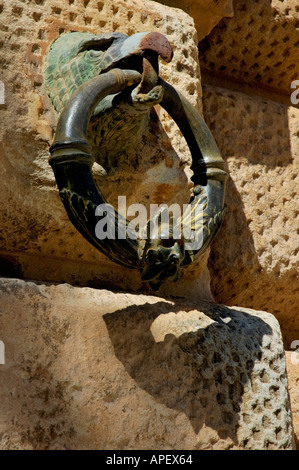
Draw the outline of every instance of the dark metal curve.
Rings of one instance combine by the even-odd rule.
[[[49,162],[53,169],[58,187],[60,191],[60,196],[71,221],[80,233],[94,246],[115,262],[124,266],[135,269],[139,269],[138,241],[131,239],[122,239],[120,244],[117,238],[117,223],[116,228],[115,239],[99,240],[95,234],[95,227],[99,219],[95,214],[96,207],[101,204],[105,204],[106,200],[93,181],[91,167],[94,162],[94,158],[91,154],[91,148],[86,137],[88,123],[97,104],[107,95],[119,92],[130,86],[137,84],[141,79],[141,75],[133,70],[124,70],[114,69],[82,84],[72,96],[59,117],[54,142],[50,149],[51,155]]]
[[[205,201],[205,207],[204,212],[209,220],[205,227],[202,245],[198,250],[185,250],[185,258],[181,266],[189,265],[206,250],[221,227],[223,216],[225,188],[228,175],[225,169],[225,163],[221,156],[220,152],[214,139],[207,125],[202,117],[186,98],[168,83],[160,79],[159,83],[163,86],[163,97],[161,105],[175,121],[180,129],[189,147],[192,158],[192,164],[191,168],[193,172],[192,180],[194,184],[193,195],[189,203],[193,208]]]
[[[95,227],[99,219],[95,214],[98,205],[105,204],[106,200],[93,181],[91,167],[94,162],[90,146],[86,137],[88,124],[94,110],[98,103],[107,95],[117,93],[140,82],[142,76],[134,70],[113,69],[82,84],[72,96],[60,116],[57,126],[54,142],[50,149],[51,154],[50,163],[54,171],[61,198],[71,221],[78,230],[90,243],[115,262],[131,269],[143,269],[145,257],[140,251],[139,241],[128,238],[118,239],[118,223],[128,224],[111,206],[113,213],[117,218],[116,224],[115,238],[98,239],[95,234]],[[194,188],[192,197],[189,203],[192,209],[203,204],[207,219],[203,229],[203,242],[197,250],[184,250],[181,266],[186,267],[198,258],[210,244],[220,227],[222,222],[226,174],[224,163],[214,139],[203,119],[191,104],[169,84],[159,78],[159,84],[163,87],[164,95],[161,104],[178,125],[191,151]]]

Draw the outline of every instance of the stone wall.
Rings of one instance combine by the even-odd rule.
[[[299,16],[297,0],[251,0],[247,1],[235,0],[233,4],[234,8],[234,18],[224,19],[217,25],[209,36],[199,45],[201,69],[225,76],[231,81],[245,82],[257,88],[263,87],[272,90],[276,90],[279,95],[285,94],[289,99],[290,91],[290,85],[292,81],[298,79],[298,63],[297,59],[299,43],[298,22]]]
[[[1,280],[1,339],[5,342],[8,361],[0,373],[7,375],[1,383],[2,449],[110,448],[230,449],[293,448],[291,417],[280,327],[288,349],[292,340],[299,338],[299,327],[296,315],[298,296],[298,211],[296,205],[298,194],[298,110],[289,103],[289,81],[298,78],[296,56],[298,11],[295,2],[234,1],[234,18],[225,19],[210,33],[211,28],[223,17],[232,16],[232,1],[209,2],[211,15],[201,25],[199,16],[194,20],[186,13],[151,1],[99,0],[0,1],[0,78],[5,86],[5,104],[1,106],[0,152],[1,196],[0,274],[5,277],[34,279],[37,283]],[[176,284],[167,284],[156,297],[140,282],[139,274],[114,265],[87,243],[71,225],[62,206],[48,158],[57,118],[46,95],[43,80],[45,56],[52,42],[62,33],[79,30],[96,33],[118,31],[131,35],[137,31],[158,31],[166,34],[174,49],[174,61],[169,65],[161,64],[161,75],[184,93],[197,108],[201,109],[201,86],[197,42],[209,33],[199,46],[201,67],[203,74],[203,112],[230,170],[226,202],[227,210],[223,228],[213,244],[209,264],[212,291],[216,301],[232,306],[227,308],[213,303],[207,261],[209,253]],[[107,198],[112,203],[117,190],[127,194],[129,202],[188,202],[190,185],[190,155],[174,124],[165,113],[157,109],[163,124],[149,142],[136,149],[134,171],[123,161],[115,174],[108,177]],[[293,414],[296,419],[296,373],[288,361]],[[179,5],[189,12],[202,12],[207,2],[186,2]],[[38,281],[96,287],[100,290],[65,286],[39,285]],[[136,292],[116,294],[106,289]],[[176,299],[172,297],[190,297],[190,301]]]
[[[299,450],[299,357],[298,350],[297,348],[297,353],[295,350],[286,352],[286,359],[288,379],[289,388],[289,392],[291,399],[291,405],[292,417],[295,434],[295,439],[296,449]],[[298,341],[296,344],[298,348]]]
[[[299,43],[298,24],[299,15],[297,1],[261,1],[234,1],[234,18],[223,20],[199,45],[199,52],[203,86],[203,108],[204,116],[229,167],[230,176],[226,198],[227,211],[222,231],[213,244],[209,261],[212,291],[215,299],[228,305],[243,305],[272,312],[280,322],[286,350],[299,338],[299,328],[297,308],[299,298],[298,283],[298,252],[299,238],[298,215],[298,197],[299,143],[298,134],[299,108],[291,100],[291,82],[299,79],[298,52]],[[297,388],[298,365],[290,361],[294,352],[287,352],[289,377],[295,427],[297,431]]]
[[[193,18],[198,34],[198,39],[200,40],[207,36],[220,21],[225,17],[232,17],[234,13],[233,6],[233,0],[160,0],[159,3],[173,7],[182,9],[188,13]]]
[[[237,307],[229,308],[206,302],[113,292],[102,289],[78,288],[67,285],[45,285],[11,279],[0,279],[1,306],[0,325],[1,339],[5,343],[6,364],[0,367],[0,414],[0,449],[141,450],[174,450],[293,449],[293,441],[284,352],[279,325],[275,317],[267,313]]]
[[[299,339],[299,322],[297,312],[298,298],[299,226],[298,210],[299,196],[298,191],[299,145],[298,134],[299,108],[291,104],[291,83],[299,78],[298,53],[299,42],[297,1],[255,1],[234,1],[234,17],[222,21],[205,40],[199,43],[200,63],[203,76],[203,94],[204,116],[228,165],[230,174],[226,200],[227,211],[223,229],[213,245],[209,264],[212,280],[212,290],[216,300],[228,304],[238,304],[272,312],[279,319],[287,350],[293,340]]]

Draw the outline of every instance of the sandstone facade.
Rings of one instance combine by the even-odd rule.
[[[213,293],[218,302],[248,306],[274,313],[279,320],[282,328],[286,349],[290,347],[291,342],[299,338],[298,302],[299,224],[298,212],[299,198],[298,188],[299,152],[298,128],[299,108],[291,102],[291,83],[299,78],[298,54],[299,36],[297,25],[299,17],[297,2],[291,1],[261,1],[235,2],[233,18],[223,20],[199,46],[201,67],[203,78],[204,116],[229,167],[230,177],[226,198],[227,210],[223,229],[213,244],[209,263]]]
[[[298,22],[299,16],[297,0],[260,0],[256,1],[252,0],[245,1],[237,0],[234,4],[234,18],[224,19],[199,46],[201,69],[213,72],[227,77],[230,81],[234,80],[254,85],[258,88],[263,87],[277,91],[279,95],[286,94],[289,105],[290,88],[291,82],[298,79],[298,51],[299,43]]]
[[[193,18],[198,34],[198,39],[200,40],[207,36],[220,21],[223,18],[232,17],[234,13],[233,4],[233,0],[160,0],[160,3],[173,7],[182,9],[188,13]]]
[[[288,376],[289,390],[291,401],[292,416],[294,429],[295,433],[295,441],[297,450],[299,450],[299,362],[298,341],[292,351],[287,351],[286,356],[287,372]]]
[[[0,367],[1,449],[114,449],[182,450],[219,449],[293,449],[293,440],[283,345],[279,325],[275,317],[269,314],[236,307],[229,308],[211,303],[169,299],[143,295],[114,293],[110,291],[73,287],[69,285],[48,286],[19,280],[2,279],[0,283],[1,299],[0,331],[5,347],[6,364]]]
[[[297,314],[298,292],[298,109],[289,103],[290,80],[298,79],[298,9],[294,1],[234,1],[235,16],[221,22],[210,35],[210,30],[223,17],[232,16],[232,1],[184,2],[176,6],[201,13],[208,3],[211,15],[201,24],[180,10],[166,7],[157,2],[136,0],[26,1],[0,2],[0,79],[5,85],[5,103],[0,105],[1,121],[0,138],[1,205],[0,212],[0,274],[4,276],[97,287],[101,290],[73,288],[68,285],[53,286],[8,279],[1,281],[0,341],[4,341],[7,362],[0,371],[6,379],[1,382],[1,449],[62,449],[67,448],[166,449],[220,449],[293,449],[292,430],[283,347],[277,320],[265,311],[273,313],[279,321],[287,349],[299,333]],[[167,285],[154,297],[141,282],[138,274],[113,264],[89,245],[71,225],[61,203],[48,158],[57,118],[45,93],[43,78],[45,56],[53,40],[63,33],[77,30],[95,33],[119,31],[130,35],[137,31],[158,31],[168,36],[174,50],[174,61],[169,65],[161,64],[161,75],[184,93],[197,108],[201,109],[201,89],[197,42],[209,33],[199,47],[203,81],[203,112],[230,170],[226,201],[227,211],[223,228],[213,244],[209,264],[214,298],[228,307],[213,304],[207,260],[209,253],[177,283]],[[190,155],[173,122],[161,109],[156,108],[162,123],[128,162],[122,160],[117,171],[107,179],[107,199],[113,203],[120,191],[127,195],[129,202],[185,202],[189,200],[190,177]],[[290,392],[296,429],[296,383],[294,369],[289,364]],[[138,291],[139,295],[114,293],[109,290]],[[192,300],[175,300],[171,295]]]

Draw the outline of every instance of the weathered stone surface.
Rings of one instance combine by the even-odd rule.
[[[299,148],[298,133],[299,109],[291,104],[291,81],[299,78],[298,49],[299,43],[297,2],[291,1],[251,1],[235,3],[235,17],[223,20],[199,46],[201,68],[203,75],[204,116],[217,142],[223,157],[227,161],[230,175],[226,197],[227,210],[223,228],[212,247],[212,252],[209,263],[212,281],[212,291],[217,301],[230,305],[241,305],[273,313],[280,321],[286,349],[299,337],[298,296],[299,241],[298,194]]]
[[[291,82],[298,79],[299,71],[298,59],[299,33],[298,25],[299,13],[297,0],[248,0],[234,2],[234,18],[225,18],[199,46],[201,69],[223,75],[232,80],[236,80],[255,85],[275,89],[281,94],[285,93],[289,96]]]
[[[159,31],[167,36],[174,49],[174,60],[170,65],[161,64],[161,75],[184,93],[195,106],[200,107],[200,88],[196,30],[192,20],[186,13],[163,6],[155,2],[131,0],[127,2],[107,0],[101,2],[94,0],[83,2],[53,1],[35,3],[27,0],[21,4],[17,1],[6,2],[0,10],[2,33],[0,47],[1,75],[6,91],[6,104],[0,107],[1,119],[0,143],[1,199],[7,203],[2,204],[0,210],[1,230],[0,243],[1,275],[85,285],[97,285],[138,290],[146,287],[142,285],[138,272],[128,270],[115,265],[86,242],[70,223],[60,200],[53,173],[48,163],[49,151],[57,118],[45,93],[43,78],[46,54],[52,42],[63,32],[76,31],[87,31],[95,33],[119,31],[130,35],[139,31]],[[167,133],[157,124],[141,145],[129,159],[122,158],[118,163],[120,168],[106,180],[104,194],[110,203],[115,204],[119,195],[127,195],[127,204],[144,203],[148,207],[150,203],[187,203],[189,199],[190,155],[172,120],[158,109]],[[208,274],[205,257],[198,265],[187,272],[184,280],[174,286],[170,285],[165,290],[182,295],[186,291],[191,295],[211,299]]]
[[[296,343],[297,348],[292,351],[286,351],[286,359],[288,380],[292,414],[295,437],[296,447],[299,451],[299,354],[298,350],[299,342]]]
[[[182,9],[188,13],[194,20],[198,35],[198,39],[201,40],[210,33],[215,26],[219,23],[222,18],[232,17],[234,13],[232,0],[156,0],[161,3],[169,6]]]
[[[5,342],[7,364],[0,367],[1,421],[1,449],[90,448],[215,449],[248,448],[292,448],[292,433],[283,350],[277,321],[269,314],[240,307],[221,307],[211,303],[164,299],[164,294],[212,300],[206,266],[208,253],[198,266],[191,268],[180,283],[166,286],[159,297],[72,288],[68,285],[50,286],[3,280],[0,302],[0,340]],[[122,269],[98,253],[73,229],[60,202],[53,175],[47,160],[56,120],[43,86],[44,58],[51,43],[59,34],[73,30],[100,32],[119,31],[129,34],[139,31],[158,31],[167,35],[174,48],[173,64],[161,66],[162,76],[178,88],[200,109],[200,88],[196,29],[188,14],[148,1],[60,1],[36,2],[14,0],[0,4],[0,80],[4,81],[6,102],[1,106],[0,154],[1,204],[0,272],[5,275],[84,285],[145,291],[137,273]],[[298,338],[297,304],[298,234],[296,205],[298,165],[298,111],[276,101],[205,86],[205,116],[228,163],[231,177],[228,189],[226,222],[213,250],[210,266],[213,276],[213,291],[218,301],[272,311],[280,321],[286,342]],[[259,83],[286,91],[297,70],[294,58],[298,40],[295,29],[298,13],[295,3],[283,2],[263,2],[263,14],[252,1],[239,3],[236,19],[225,21],[205,43],[205,49],[215,40],[215,54],[209,49],[201,59],[206,72],[216,71],[252,83]],[[158,127],[130,160],[120,162],[121,170],[110,177],[106,197],[114,204],[113,193],[127,194],[129,202],[186,202],[189,196],[190,156],[173,122],[157,108],[168,136]],[[295,373],[290,372],[290,390],[296,427],[296,402]],[[206,16],[205,29],[198,27],[200,34],[206,35],[210,27]],[[255,72],[256,67],[263,67],[262,80]],[[239,66],[231,68],[235,51]],[[277,34],[278,46],[272,45],[272,34]],[[274,6],[279,13],[272,19]],[[228,45],[232,35],[236,43]],[[217,2],[220,7],[231,3]]]
[[[287,350],[293,340],[299,338],[298,297],[298,277],[299,259],[298,255],[299,229],[298,207],[299,203],[298,184],[299,156],[298,133],[299,110],[281,103],[215,87],[204,86],[204,109],[205,117],[216,139],[223,157],[227,161],[230,175],[226,195],[226,215],[223,226],[213,245],[209,264],[212,282],[212,290],[216,299],[228,305],[236,304],[269,311],[277,316],[280,322]]]
[[[271,314],[235,307],[230,308],[212,303],[180,301],[143,295],[125,294],[87,288],[77,288],[66,285],[44,285],[12,279],[0,279],[0,339],[5,343],[6,364],[0,367],[0,425],[0,449],[189,449],[293,449],[293,440],[284,353],[278,321]]]

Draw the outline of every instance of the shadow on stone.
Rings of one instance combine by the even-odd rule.
[[[244,203],[233,179],[229,178],[227,185],[226,196],[226,210],[223,224],[218,235],[211,246],[210,256],[208,262],[208,267],[211,274],[211,289],[216,302],[222,303],[226,305],[244,305],[240,300],[240,291],[245,293],[247,300],[246,307],[259,309],[263,306],[251,305],[248,293],[246,290],[249,286],[248,275],[249,271],[252,279],[255,276],[260,276],[263,270],[258,257],[252,233],[249,227],[250,220],[246,217]],[[232,243],[233,238],[233,249],[231,249]]]
[[[220,439],[230,438],[237,444],[237,432],[239,425],[239,414],[245,386],[251,387],[251,374],[256,362],[262,359],[263,339],[265,335],[272,335],[272,329],[263,319],[248,313],[228,308],[224,306],[210,303],[202,303],[196,308],[195,304],[160,302],[153,305],[132,306],[103,316],[117,357],[123,364],[128,373],[140,387],[161,403],[170,408],[186,414],[197,434],[204,425],[217,431]]]

